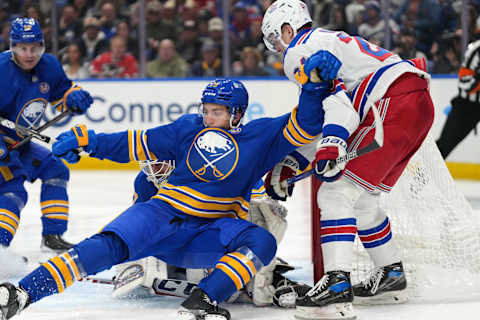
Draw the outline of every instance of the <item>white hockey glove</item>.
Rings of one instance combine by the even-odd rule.
[[[264,185],[267,193],[272,199],[277,200],[286,201],[287,197],[291,196],[293,191],[294,185],[288,185],[286,180],[296,175],[299,165],[298,161],[292,156],[288,155],[288,156],[274,166],[274,168],[268,172]]]
[[[335,160],[340,157],[346,155],[347,144],[343,139],[333,136],[327,136],[318,141],[317,146],[317,151],[312,165],[314,169],[316,177],[321,181],[332,182],[338,179],[342,175],[345,168],[346,162],[337,164]]]

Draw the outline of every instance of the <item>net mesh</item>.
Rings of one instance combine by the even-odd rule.
[[[465,300],[466,295],[473,299],[479,299],[480,292],[480,214],[476,213],[463,195],[458,190],[431,136],[428,136],[422,146],[410,161],[407,167],[391,193],[382,196],[381,206],[385,209],[390,219],[395,242],[400,250],[408,281],[408,292],[411,299],[423,300],[448,301],[457,299]],[[351,280],[355,283],[366,278],[373,265],[357,237],[355,245],[356,251],[354,270]]]

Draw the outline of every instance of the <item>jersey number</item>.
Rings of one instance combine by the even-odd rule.
[[[357,36],[349,36],[340,33],[336,36],[343,42],[348,43],[354,39],[362,52],[378,60],[383,61],[394,54],[389,51],[376,45],[371,44],[362,38]]]

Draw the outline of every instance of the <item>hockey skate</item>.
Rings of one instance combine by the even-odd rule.
[[[290,279],[275,271],[273,273],[273,280],[272,285],[274,286],[275,290],[273,297],[273,304],[279,307],[288,308],[294,308],[296,305],[296,299],[305,295],[312,287],[302,283],[296,282]]]
[[[41,247],[41,257],[39,258],[39,262],[42,263],[52,258],[57,255],[62,253],[68,250],[74,246],[68,242],[63,239],[62,235],[56,234],[49,234],[43,236],[41,242],[40,249]]]
[[[408,298],[406,292],[407,282],[401,261],[393,264],[382,267],[375,268],[371,273],[367,279],[358,284],[353,287],[354,295],[354,304],[372,305],[373,304],[395,304],[407,302]]]
[[[212,302],[205,292],[200,288],[196,288],[185,301],[181,304],[181,308],[178,312],[178,320],[230,320],[231,318],[228,310],[221,308],[217,306],[216,302]]]
[[[1,320],[6,320],[18,314],[29,305],[30,301],[28,294],[20,287],[16,287],[12,284],[8,283],[0,284],[0,310]]]
[[[353,298],[353,292],[350,280],[350,276],[348,272],[340,271],[330,271],[325,274],[315,286],[302,297],[296,298],[296,311],[295,316],[297,319],[318,320],[351,320],[356,319],[352,304]]]

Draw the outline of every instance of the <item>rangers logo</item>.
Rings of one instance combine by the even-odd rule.
[[[49,89],[49,84],[46,82],[41,82],[39,85],[39,89],[42,94],[45,94],[49,91],[50,87]]]
[[[189,150],[187,157],[187,165],[192,173],[198,178],[203,181],[217,181],[225,179],[236,167],[238,160],[238,146],[232,135],[222,129],[216,128],[206,128],[199,133],[195,138]]]

